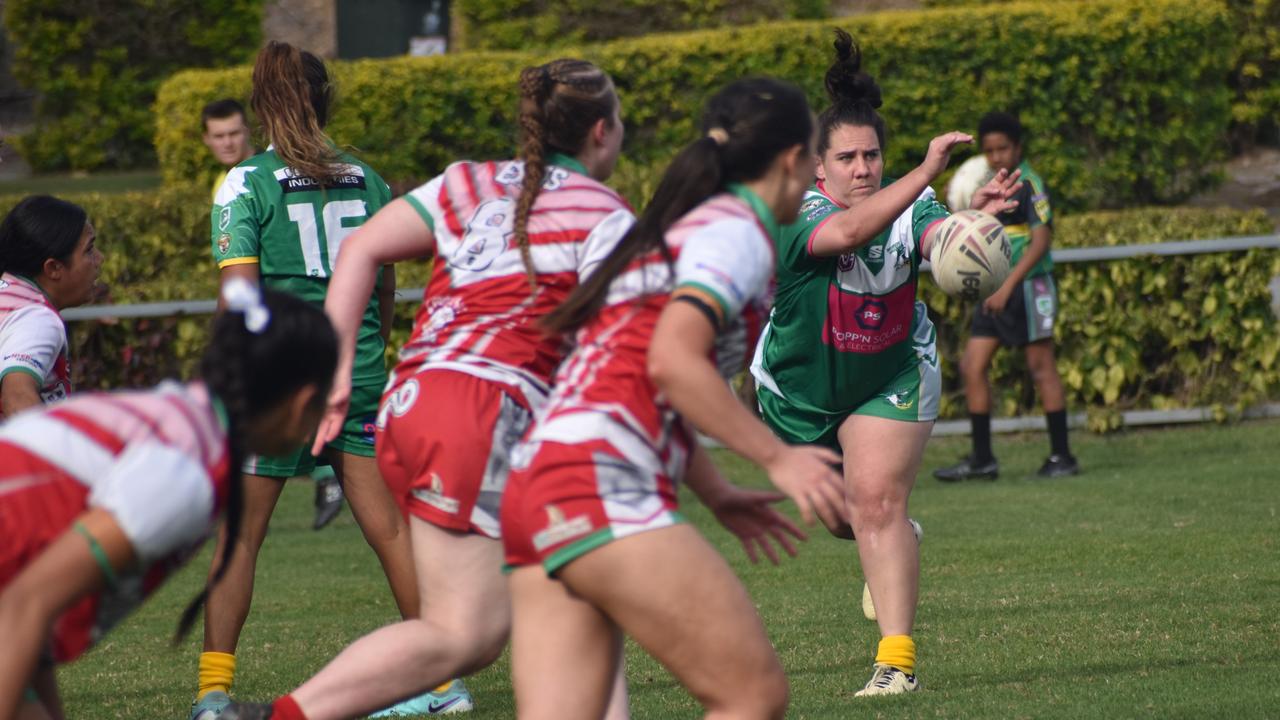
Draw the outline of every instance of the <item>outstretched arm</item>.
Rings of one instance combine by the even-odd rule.
[[[797,553],[792,538],[803,541],[808,538],[792,521],[771,506],[787,498],[783,493],[747,489],[737,486],[725,479],[701,445],[696,443],[685,482],[723,526],[738,538],[752,563],[758,562],[760,551],[775,565],[779,563],[779,555],[770,538],[790,556],[795,557]]]
[[[356,342],[363,315],[381,269],[398,261],[430,256],[436,250],[433,230],[407,201],[399,198],[383,208],[345,240],[326,294],[325,310],[333,324],[339,340],[339,359],[325,417],[320,426],[312,452],[318,455],[326,443],[338,435],[348,410]]]
[[[897,181],[873,194],[857,206],[833,215],[818,231],[811,242],[810,251],[813,256],[838,256],[856,249],[870,242],[916,201],[925,188],[945,170],[951,152],[956,145],[973,141],[971,135],[959,132],[952,132],[934,138],[930,143],[925,159],[919,166]]]
[[[814,512],[834,524],[845,516],[842,478],[831,467],[839,462],[839,457],[825,448],[786,445],[740,403],[709,358],[716,332],[712,322],[698,306],[711,307],[716,301],[707,297],[698,298],[698,290],[680,287],[663,311],[654,333],[648,356],[649,374],[659,389],[676,409],[691,425],[767,471],[773,484],[796,501],[805,523],[812,523]]]

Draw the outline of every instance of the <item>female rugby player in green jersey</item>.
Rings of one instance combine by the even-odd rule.
[[[842,451],[848,511],[882,635],[873,677],[857,695],[898,693],[916,689],[915,650],[911,637],[918,587],[918,546],[907,513],[907,500],[937,410],[940,379],[932,326],[923,303],[916,301],[917,268],[930,249],[935,223],[949,215],[927,186],[945,169],[951,149],[973,138],[957,131],[933,139],[922,164],[894,183],[882,186],[885,127],[875,109],[881,104],[878,85],[860,69],[861,54],[846,33],[837,30],[837,60],[827,72],[826,86],[833,105],[819,116],[817,185],[808,192],[797,222],[782,229],[777,249],[777,287],[773,310],[752,365],[763,418],[786,442],[824,445]],[[1016,176],[1003,173],[977,193],[975,207],[993,213],[1012,206],[1006,199],[1016,186]],[[830,527],[833,533],[849,537],[849,528]]]
[[[215,195],[211,221],[214,254],[224,283],[238,277],[296,295],[322,308],[342,241],[390,201],[390,188],[367,164],[336,148],[323,130],[330,113],[332,89],[326,68],[320,58],[284,43],[270,42],[260,53],[254,66],[251,105],[271,145],[266,150],[233,168]],[[414,617],[419,603],[407,526],[378,471],[374,456],[374,422],[386,373],[383,350],[392,310],[394,275],[390,265],[379,274],[380,291],[366,307],[358,335],[351,404],[343,430],[327,447],[326,454],[342,483],[355,518],[382,565],[403,618]],[[213,588],[206,608],[204,650],[200,659],[199,689],[191,718],[215,717],[229,701],[227,694],[234,675],[236,645],[251,604],[256,559],[285,479],[310,473],[317,461],[305,449],[283,457],[252,456],[244,465],[244,524],[224,580]]]

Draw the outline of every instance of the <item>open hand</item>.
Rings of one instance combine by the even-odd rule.
[[[788,518],[774,508],[774,504],[786,499],[786,495],[777,492],[746,489],[729,484],[719,496],[714,505],[709,507],[719,522],[739,539],[750,561],[756,564],[762,551],[775,566],[780,563],[780,557],[773,543],[780,547],[790,556],[795,557],[797,553],[793,538],[802,541],[807,539],[807,535]]]
[[[920,167],[928,173],[931,180],[937,178],[946,168],[950,159],[950,154],[957,145],[971,143],[974,138],[970,135],[956,130],[936,137],[931,140],[925,158]]]
[[[1021,172],[1019,168],[1010,173],[1002,168],[992,180],[974,193],[970,206],[974,209],[993,215],[1012,210],[1018,207],[1018,201],[1011,198],[1023,187],[1020,181]]]
[[[788,446],[765,468],[773,484],[795,502],[805,523],[812,524],[816,513],[828,527],[848,522],[842,477],[833,467],[840,465],[840,456],[830,449],[814,446]]]

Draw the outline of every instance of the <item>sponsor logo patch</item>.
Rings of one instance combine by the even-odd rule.
[[[878,330],[882,328],[889,314],[888,306],[884,302],[868,298],[859,309],[855,312],[854,319],[861,328],[868,330]]]
[[[412,490],[412,495],[417,499],[448,514],[457,514],[459,507],[459,501],[455,498],[448,497],[444,495],[442,480],[436,472],[430,472],[429,488],[416,488]]]
[[[914,403],[914,399],[910,397],[909,392],[905,391],[898,391],[884,396],[885,400],[899,410],[910,410]]]
[[[13,353],[3,357],[4,363],[17,362],[32,366],[42,371],[46,369],[43,363],[31,355],[24,353]]]
[[[1033,196],[1032,199],[1033,205],[1039,219],[1043,222],[1047,222],[1050,214],[1050,205],[1048,193],[1041,193]]]
[[[566,519],[562,511],[554,505],[548,505],[544,508],[548,518],[548,524],[546,528],[534,534],[533,539],[533,544],[536,550],[540,551],[578,537],[589,534],[593,529],[589,518],[584,515],[577,516],[571,519]]]

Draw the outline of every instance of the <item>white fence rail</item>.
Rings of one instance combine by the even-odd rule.
[[[1152,256],[1172,256],[1241,251],[1258,248],[1280,249],[1280,235],[1269,235],[1166,242],[1134,245],[1084,248],[1066,248],[1053,251],[1053,262],[1064,264],[1084,262],[1100,262]],[[77,321],[107,318],[140,318],[211,314],[216,307],[215,300],[193,300],[129,304],[81,306],[64,310],[61,315],[68,321]],[[423,288],[397,290],[396,303],[421,301]],[[927,261],[921,269],[928,269]]]

